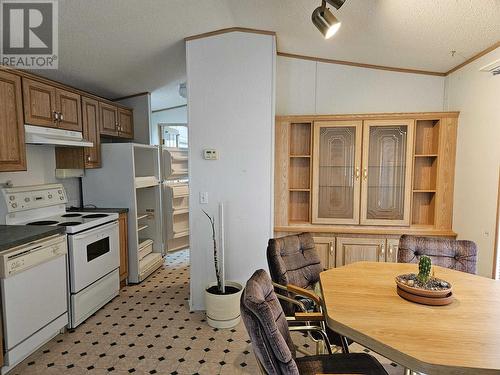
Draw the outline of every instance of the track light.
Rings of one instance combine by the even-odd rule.
[[[344,4],[345,0],[323,0],[322,5],[314,10],[312,14],[312,22],[324,36],[326,40],[330,38],[340,29],[341,23],[331,12],[326,6],[326,1],[337,9],[338,9]]]

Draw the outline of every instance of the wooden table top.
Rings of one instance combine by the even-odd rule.
[[[332,269],[321,273],[320,278],[328,326],[339,333],[346,336],[376,352],[410,369],[428,374],[500,374],[500,281],[434,266],[435,276],[448,281],[452,284],[455,299],[452,304],[445,306],[429,306],[416,304],[405,300],[398,296],[396,290],[395,277],[400,274],[418,272],[418,265],[414,264],[360,262],[343,267]]]

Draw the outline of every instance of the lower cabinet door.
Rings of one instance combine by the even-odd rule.
[[[313,237],[314,242],[316,250],[320,258],[323,269],[335,268],[335,238],[329,237]]]
[[[385,262],[386,256],[386,238],[357,238],[337,237],[336,242],[336,265],[337,267],[361,261],[381,262]]]
[[[387,241],[387,252],[386,261],[388,262],[392,262],[397,263],[398,256],[399,238],[388,238]]]

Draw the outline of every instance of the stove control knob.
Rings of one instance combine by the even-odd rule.
[[[64,197],[62,196],[61,195],[60,200],[64,200]]]
[[[62,190],[58,190],[58,194],[62,194]]]
[[[52,194],[48,194],[48,199],[52,199],[53,195],[52,197]]]
[[[27,196],[24,200],[26,203],[30,201],[30,198],[28,197]]]
[[[10,201],[11,201],[15,200],[15,196],[14,195],[10,195],[12,196],[9,196]]]
[[[12,205],[12,208],[17,208],[17,203],[12,203],[11,207]]]

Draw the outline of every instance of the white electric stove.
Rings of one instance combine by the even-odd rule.
[[[68,270],[70,310],[70,321],[69,325],[72,329],[77,326],[112,299],[119,294],[119,242],[118,213],[80,212],[66,212],[67,195],[64,188],[60,183],[43,185],[7,188],[2,189],[3,194],[8,214],[5,219],[6,225],[41,225],[60,226],[64,227],[67,235],[68,249]]]

